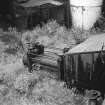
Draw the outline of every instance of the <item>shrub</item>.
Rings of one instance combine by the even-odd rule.
[[[8,64],[0,64],[0,79],[1,83],[4,83],[8,85],[13,85],[13,83],[17,76],[23,72],[25,72],[26,71],[23,65],[22,64],[22,60],[21,62],[18,58],[17,62],[12,63]]]
[[[43,24],[43,26],[41,27],[38,26],[33,29],[32,31],[28,31],[24,33],[23,32],[22,38],[22,42],[24,46],[25,44],[26,51],[28,46],[26,43],[31,43],[32,45],[32,42],[37,42],[37,41],[44,45],[46,47],[52,47],[50,46],[56,47],[56,46],[60,47],[63,45],[67,47],[68,46],[72,47],[73,46],[76,44],[74,37],[75,36],[70,35],[69,29],[68,31],[66,28],[67,27],[61,26],[55,21],[53,19],[52,21],[48,21],[48,22],[47,24]],[[61,46],[60,45],[61,43]]]
[[[105,16],[104,18],[101,14],[99,18],[91,29],[92,30],[90,30],[92,34],[93,32],[93,34],[105,32]]]
[[[86,101],[84,96],[77,94],[78,95],[74,94],[74,92],[73,91],[64,87],[64,83],[62,82],[57,81],[53,79],[45,78],[43,78],[43,80],[38,82],[35,86],[32,92],[33,96],[32,94],[31,101],[32,99],[33,103],[39,101],[37,102],[43,103],[49,105],[49,104],[52,105],[52,104],[57,105],[65,105],[63,104],[70,105],[68,104],[73,105],[75,104],[76,105],[82,104],[80,105],[86,105]]]
[[[24,93],[28,95],[30,95],[32,90],[35,85],[39,80],[39,75],[38,74],[34,72],[35,73],[31,73],[25,72],[23,75],[23,73],[18,76],[14,82],[14,86],[18,93]]]
[[[5,84],[1,84],[0,87],[0,95],[4,96],[8,94],[9,93],[9,89]]]
[[[72,35],[76,41],[76,44],[78,44],[82,42],[88,38],[89,36],[90,38],[90,31],[84,30],[84,31],[78,28],[76,28],[72,27],[70,30],[71,37]]]
[[[31,43],[31,44],[36,41],[39,41],[47,47],[52,47],[50,46],[62,48],[60,47],[64,46],[62,47],[68,47],[72,48],[72,47],[86,39],[89,35],[89,32],[84,31],[84,34],[81,30],[77,29],[79,30],[73,28],[69,30],[65,28],[66,27],[58,25],[55,20],[51,21],[50,21],[46,24],[45,24],[41,27],[38,26],[34,28],[34,30],[21,33],[19,32],[14,28],[10,28],[8,32],[4,32],[3,34],[5,35],[8,40],[9,37],[10,42],[4,42],[2,47],[3,48],[2,52],[3,51],[2,55],[0,55],[1,61],[2,63],[3,61],[5,67],[1,68],[0,69],[0,79],[9,89],[9,93],[5,97],[0,95],[2,97],[0,101],[0,105],[48,105],[81,105],[85,105],[86,101],[85,96],[77,94],[74,94],[73,90],[67,89],[64,85],[66,84],[63,82],[58,81],[54,80],[56,79],[55,75],[52,74],[42,70],[37,70],[32,73],[28,73],[26,68],[24,68],[21,61],[20,60],[22,56],[23,55],[19,52],[22,52],[20,48],[27,49],[28,47],[27,43]],[[18,46],[20,51],[16,50],[16,54],[9,54],[5,52],[4,53],[5,49],[13,49],[11,48],[17,49]],[[4,92],[3,94],[5,93],[5,87],[3,87],[4,90],[0,90]],[[6,101],[3,103],[4,99]]]

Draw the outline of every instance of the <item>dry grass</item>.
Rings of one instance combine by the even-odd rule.
[[[54,21],[49,21],[48,23],[43,25],[43,27],[39,27],[39,26],[36,27],[31,31],[24,32],[22,35],[22,39],[23,45],[24,45],[26,46],[23,48],[27,48],[26,42],[27,44],[27,42],[31,43],[36,42],[40,42],[42,44],[46,47],[60,47],[58,48],[64,47],[62,48],[67,47],[72,47],[76,44],[76,40],[74,38],[73,34],[70,34],[70,31],[65,28],[64,26],[60,26],[57,22],[53,20]]]
[[[85,96],[77,94],[74,94],[73,90],[67,89],[64,82],[57,81],[54,76],[46,71],[40,70],[35,71],[32,73],[28,73],[27,68],[24,67],[22,63],[22,57],[23,53],[24,53],[22,48],[27,48],[27,42],[34,43],[32,42],[39,41],[47,47],[53,46],[54,47],[70,47],[70,48],[76,45],[79,38],[76,37],[78,32],[75,30],[67,30],[64,26],[60,26],[55,22],[57,21],[51,21],[53,22],[49,22],[42,27],[36,27],[33,31],[29,31],[21,33],[18,33],[15,29],[9,28],[9,32],[5,32],[1,33],[4,35],[5,34],[7,38],[9,38],[11,43],[8,42],[8,43],[4,40],[0,38],[0,48],[0,58],[0,105],[86,105],[86,100]],[[16,49],[16,51],[14,54],[8,53],[6,49]],[[80,40],[82,37],[81,35]]]
[[[67,29],[65,26],[61,26],[54,20],[50,21],[49,20],[47,24],[43,24],[43,26],[41,27],[38,26],[33,29],[34,30],[23,32],[22,35],[22,40],[21,40],[23,44],[23,46],[26,50],[28,46],[26,43],[30,43],[32,44],[34,42],[39,42],[45,46],[46,47],[55,47],[62,48],[67,47],[71,48],[82,42],[92,35],[100,32],[101,29],[97,27],[97,29],[95,26],[91,29],[87,31],[85,29],[84,31],[80,29],[75,29],[73,26],[71,29]],[[102,23],[101,21],[100,25]]]
[[[18,62],[16,63],[11,64],[4,66],[6,67],[2,67],[2,69],[0,73],[0,78],[1,82],[0,87],[0,105],[35,105],[39,104],[46,105],[71,105],[76,104],[74,105],[79,105],[79,102],[84,103],[86,102],[85,97],[81,95],[81,98],[77,94],[77,100],[73,99],[75,98],[75,95],[72,90],[70,90],[65,87],[64,86],[65,83],[57,81],[51,77],[49,73],[45,71],[35,71],[32,73],[28,73],[26,69],[21,65],[22,64]],[[80,98],[80,100],[78,99]]]
[[[66,105],[79,105],[79,103],[84,103],[86,102],[85,97],[81,95],[81,98],[79,102],[80,95],[79,97],[77,94],[77,100],[73,99],[75,98],[75,95],[72,90],[70,90],[65,87],[64,88],[65,83],[58,81],[55,80],[52,74],[51,74],[46,71],[40,70],[32,72],[34,73],[29,73],[27,72],[27,68],[24,67],[20,58],[16,62],[12,62],[8,64],[1,64],[0,69],[0,105]]]

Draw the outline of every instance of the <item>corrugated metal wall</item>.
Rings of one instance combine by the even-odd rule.
[[[102,56],[100,52],[94,52],[90,53],[72,54],[65,55],[64,60],[64,79],[68,84],[69,85],[74,86],[72,85],[83,88],[92,89],[100,90],[105,92],[105,88],[103,83],[105,80],[105,54],[104,52]]]

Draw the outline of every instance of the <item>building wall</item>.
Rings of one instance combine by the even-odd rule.
[[[97,20],[101,14],[102,2],[104,0],[70,0],[70,6],[71,4],[70,8],[71,6],[72,17],[72,21],[73,25],[75,28],[79,28],[83,30],[89,30],[91,27],[92,29],[92,27]]]
[[[34,27],[39,24],[42,25],[40,24],[45,23],[49,20],[52,19],[56,20],[59,24],[64,25],[68,27],[69,27],[70,23],[70,18],[69,20],[70,15],[68,14],[70,14],[69,10],[70,12],[70,7],[68,5],[69,3],[64,1],[64,4],[60,6],[55,6],[53,5],[49,6],[51,5],[47,6],[46,4],[39,7],[35,7],[30,9],[26,9],[26,10],[21,8],[17,6],[17,8],[15,5],[15,12],[17,16],[16,19],[16,24],[20,23],[18,24],[20,24],[21,21],[23,25],[23,22],[25,22],[23,26],[25,27],[26,24],[26,28],[29,28],[27,29]],[[27,21],[27,22],[23,20],[24,19],[28,20]],[[59,0],[62,1],[63,3],[63,0]],[[17,24],[16,26],[18,26]]]

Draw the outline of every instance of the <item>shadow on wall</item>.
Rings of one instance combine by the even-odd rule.
[[[2,29],[7,30],[9,26],[12,26],[13,24],[13,11],[12,4],[13,0],[9,1],[11,0],[0,0],[0,28],[4,28]]]
[[[66,16],[65,14],[67,22],[66,23],[67,28],[71,28],[72,26],[72,18],[70,5],[70,0],[67,0],[67,5],[66,12],[67,10],[66,14],[67,12]]]
[[[102,14],[105,18],[105,0],[103,0],[102,10]]]

